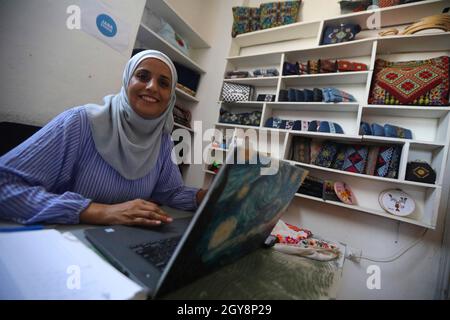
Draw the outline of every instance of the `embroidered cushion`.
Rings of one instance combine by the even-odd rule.
[[[319,153],[316,158],[314,164],[323,167],[327,167],[327,168],[331,167],[331,166],[334,161],[339,147],[338,143],[327,141],[322,146]]]
[[[246,85],[224,82],[221,97],[222,101],[226,102],[249,101],[253,99],[253,95],[254,87],[247,85]]]
[[[361,31],[361,27],[357,24],[342,24],[339,26],[331,26],[333,25],[326,26],[323,35],[322,44],[331,44],[344,42],[354,40],[356,35]]]
[[[255,31],[260,29],[260,8],[242,7],[232,7],[233,16],[232,37],[235,37],[240,34]]]
[[[296,22],[299,11],[301,0],[296,1],[276,2],[260,4],[260,25],[261,29],[265,29],[279,26],[294,23]]]
[[[441,56],[441,57],[425,60],[398,62],[391,62],[379,59],[376,60],[372,85],[369,96],[369,104],[410,105],[440,106],[448,104],[449,86],[449,56]]]

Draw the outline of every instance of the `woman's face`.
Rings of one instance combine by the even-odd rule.
[[[130,80],[127,91],[129,102],[134,111],[142,117],[148,119],[158,118],[167,108],[171,95],[172,81],[171,72],[168,66],[160,60],[155,58],[148,58],[139,63]]]

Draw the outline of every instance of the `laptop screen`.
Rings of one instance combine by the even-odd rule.
[[[225,164],[220,171],[182,239],[180,244],[159,283],[158,294],[165,293],[192,281],[236,260],[261,247],[263,243],[296,193],[308,171],[278,160],[276,174],[264,174],[264,170],[272,165],[271,161],[261,161],[261,157],[253,164]]]

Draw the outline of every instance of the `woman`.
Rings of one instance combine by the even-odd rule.
[[[160,51],[146,50],[134,55],[127,64],[123,74],[123,86],[119,94],[105,97],[103,106],[91,104],[70,109],[59,115],[33,136],[0,159],[0,219],[6,219],[25,224],[31,224],[40,222],[68,224],[84,223],[109,225],[118,224],[151,226],[172,222],[171,218],[159,207],[157,203],[184,210],[195,210],[205,194],[205,190],[185,187],[178,168],[171,160],[172,143],[170,136],[173,125],[172,111],[175,103],[176,70],[170,59]]]

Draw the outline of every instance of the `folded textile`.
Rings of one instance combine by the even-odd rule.
[[[339,256],[340,252],[338,246],[332,242],[317,238],[312,238],[312,232],[306,229],[299,228],[295,226],[286,223],[280,219],[270,234],[278,239],[272,249],[285,253],[304,257],[321,261],[327,261],[335,259]]]
[[[308,73],[311,74],[318,74],[320,71],[320,60],[308,60]]]
[[[340,72],[353,71],[364,71],[368,70],[368,66],[366,64],[362,63],[353,62],[345,60],[338,60],[337,63],[337,68]]]
[[[305,163],[309,163],[310,161],[310,148],[311,140],[312,139],[299,136],[294,136],[292,140],[292,145],[290,159],[291,159],[297,162]]]
[[[372,132],[371,127],[368,123],[364,122],[361,122],[359,131],[359,135],[372,135]]]
[[[360,173],[360,174],[364,173],[365,168],[368,155],[368,146],[364,145],[348,145],[345,154],[345,159],[342,168],[343,171],[351,172],[356,173]]]
[[[259,94],[256,101],[273,102],[275,101],[276,97],[276,95],[274,94]]]
[[[278,70],[274,68],[270,68],[268,69],[257,69],[253,71],[253,75],[256,77],[274,77],[279,75]]]
[[[260,125],[261,115],[261,111],[248,112],[244,113],[235,113],[229,112],[223,109],[220,109],[220,113],[219,122],[224,123],[235,124],[255,126],[259,126]]]
[[[322,102],[323,100],[323,94],[322,90],[318,88],[314,88],[313,91],[313,101],[316,102]]]
[[[322,41],[322,45],[327,44],[331,44],[344,42],[354,40],[356,35],[361,31],[361,27],[357,24],[347,23],[349,24],[341,24],[338,26],[325,26],[324,29],[323,37]]]
[[[309,175],[304,179],[304,181],[298,190],[298,193],[308,195],[313,197],[322,198],[323,196],[323,180],[319,178]]]
[[[286,61],[283,64],[283,75],[298,75],[299,73],[299,64],[297,63],[293,64]]]
[[[322,146],[319,153],[316,158],[314,164],[323,167],[330,168],[336,156],[339,147],[338,143],[329,141],[325,141],[322,145]]]
[[[320,69],[320,73],[333,73],[337,72],[337,61],[330,60],[324,59],[320,59],[319,62]]]
[[[448,56],[442,56],[430,59],[413,61],[392,62],[379,59],[376,60],[369,97],[369,104],[410,105],[441,106],[449,104],[449,92],[450,60]]]
[[[371,126],[371,131],[374,136],[385,136],[384,127],[376,123],[373,123]]]
[[[250,76],[249,72],[247,71],[228,71],[225,76],[226,79],[242,78],[246,78]]]
[[[356,102],[356,99],[350,94],[344,91],[340,90],[336,88],[329,87],[327,88],[323,88],[322,90],[325,102],[336,102],[334,103],[341,102]]]
[[[402,147],[397,145],[393,146],[383,146],[379,148],[379,151],[374,175],[377,176],[391,178],[396,179],[398,175],[398,171]]]
[[[391,137],[407,139],[412,139],[412,132],[411,130],[396,126],[388,124],[384,124],[384,132],[386,137]]]
[[[302,126],[304,126],[307,121],[297,120],[284,120],[277,118],[271,117],[265,122],[265,127],[281,129],[290,130],[302,130]]]
[[[281,102],[285,102],[289,101],[288,94],[288,90],[280,89],[279,96],[279,101]]]

